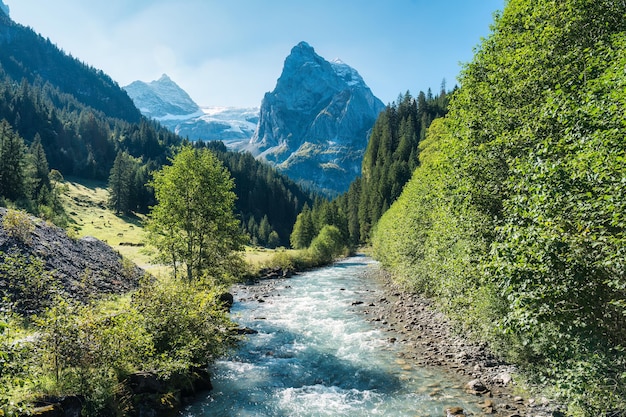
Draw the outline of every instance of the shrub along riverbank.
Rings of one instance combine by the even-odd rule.
[[[546,386],[569,404],[569,413],[587,416],[626,414],[626,285],[625,276],[626,150],[624,112],[626,101],[626,6],[623,2],[578,0],[556,1],[510,0],[461,76],[461,87],[452,98],[448,116],[434,122],[421,146],[420,165],[400,197],[378,224],[373,240],[375,254],[409,290],[426,293],[477,337],[489,341],[496,351],[520,366],[533,381]]]

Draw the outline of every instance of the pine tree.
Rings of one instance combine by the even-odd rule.
[[[109,192],[109,206],[118,214],[126,213],[130,211],[130,204],[133,175],[130,158],[127,153],[119,151],[110,172],[108,184]]]
[[[315,236],[315,228],[312,216],[311,210],[306,203],[302,211],[297,217],[293,230],[290,237],[290,241],[293,248],[298,249],[303,249],[308,247]]]
[[[0,122],[0,196],[13,200],[20,198],[25,196],[25,165],[26,161],[25,154],[25,147],[23,139],[17,134],[13,130],[5,119]]]
[[[44,190],[50,191],[49,167],[46,155],[43,147],[41,143],[41,136],[37,133],[29,151],[31,163],[31,186],[30,184],[31,191],[31,195],[34,200],[39,200],[41,195],[46,192]]]
[[[264,215],[260,223],[258,231],[258,235],[259,239],[262,244],[267,245],[269,240],[269,236],[272,230],[272,228],[269,222],[268,217],[267,215]]]

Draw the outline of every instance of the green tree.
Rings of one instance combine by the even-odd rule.
[[[114,210],[116,214],[128,213],[131,209],[131,199],[132,197],[134,173],[132,167],[133,163],[130,156],[126,152],[119,151],[116,157],[112,168],[110,172],[108,183],[109,193],[109,206]]]
[[[26,161],[25,154],[25,147],[23,139],[16,133],[13,130],[5,119],[0,122],[0,196],[13,200],[17,199],[25,195],[25,170],[25,165]]]
[[[272,228],[269,222],[267,215],[265,215],[262,219],[260,225],[259,223],[258,235],[259,239],[262,244],[266,245],[268,244],[269,236],[272,230]]]
[[[332,261],[336,257],[343,254],[346,250],[344,238],[339,230],[336,226],[326,225],[322,229],[318,235],[314,238],[308,250],[316,263],[327,263]]]
[[[228,172],[214,154],[207,150],[200,150],[185,146],[171,161],[172,165],[166,166],[154,173],[154,177],[150,184],[154,189],[157,204],[152,208],[147,226],[149,242],[158,250],[158,259],[174,267],[174,275],[177,276],[179,266],[183,266],[187,280],[199,279],[207,274],[216,279],[224,279],[234,273],[241,263],[240,251],[245,240],[233,211],[235,198],[233,181]]]
[[[280,237],[276,231],[274,230],[273,229],[269,235],[267,245],[270,248],[275,248],[279,246],[280,244]]]
[[[298,215],[290,237],[290,241],[293,248],[298,249],[303,249],[309,246],[315,235],[315,228],[312,216],[311,210],[306,203],[302,211],[299,215]]]
[[[36,201],[45,195],[46,195],[46,191],[50,191],[49,167],[46,155],[43,147],[41,143],[41,137],[37,133],[29,151],[31,164],[31,183],[30,185],[32,198]]]

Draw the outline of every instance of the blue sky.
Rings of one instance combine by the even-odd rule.
[[[358,70],[375,95],[387,104],[408,90],[415,95],[430,88],[437,92],[444,77],[449,88],[455,85],[461,63],[470,61],[475,47],[489,34],[494,11],[504,8],[505,0],[320,0],[311,1],[283,0],[64,0],[3,0],[10,7],[11,17],[17,22],[33,28],[65,51],[108,74],[122,86],[136,80],[151,81],[166,73],[199,104],[205,106],[259,106],[265,92],[273,90],[287,55],[298,42],[306,41],[326,60],[338,58]]]

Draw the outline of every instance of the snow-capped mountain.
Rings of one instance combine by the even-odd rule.
[[[212,107],[202,108],[195,103],[188,94],[165,74],[160,79],[148,83],[141,81],[134,82],[124,88],[142,113],[146,116],[157,120],[164,126],[178,134],[191,140],[220,140],[230,147],[249,140],[253,135],[257,125],[259,108]]]
[[[228,148],[238,148],[246,144],[254,134],[259,120],[259,108],[217,107],[205,107],[201,109],[202,115],[190,119],[178,121],[173,128],[176,133],[191,140],[219,140],[225,143]]]
[[[339,60],[329,62],[317,54],[309,44],[302,42],[294,47],[285,61],[282,73],[273,92],[266,93],[261,105],[258,129],[245,149],[274,164],[282,171],[295,180],[313,185],[332,193],[339,193],[346,190],[353,179],[360,174],[361,164],[371,129],[379,114],[385,106],[371,91],[357,71]]]
[[[148,83],[141,81],[136,81],[125,87],[124,88],[135,103],[138,109],[146,116],[159,120],[172,120],[190,118],[202,114],[200,107],[193,101],[189,95],[164,73],[159,79]]]
[[[124,88],[144,115],[154,118],[167,128],[191,140],[222,140],[230,149],[250,151],[255,156],[266,160],[293,179],[333,195],[346,191],[353,179],[360,174],[362,160],[374,122],[385,106],[371,91],[357,71],[338,59],[330,62],[319,56],[309,44],[301,42],[292,49],[284,64],[283,70],[274,90],[265,94],[260,108],[233,108],[223,107],[201,108],[175,83],[164,74],[159,80],[148,83],[137,81]]]

